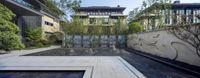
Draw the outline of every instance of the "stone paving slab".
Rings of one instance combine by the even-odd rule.
[[[70,70],[71,71],[84,71],[84,73],[83,78],[91,78],[91,74],[92,74],[93,67],[85,66],[80,67],[76,66],[4,66],[6,67],[2,66],[0,67],[0,71],[66,71]]]
[[[12,52],[8,54],[4,54],[0,55],[0,60],[2,58],[11,57],[23,55],[28,54],[35,53],[48,50],[60,48],[60,46],[52,46],[48,47],[42,48],[27,50],[18,50],[10,51]]]
[[[145,76],[133,67],[127,62],[125,60],[118,56],[14,56],[16,57],[2,58],[0,60],[0,70],[43,70],[47,69],[51,70],[83,70],[83,69],[88,73],[85,73],[84,78],[145,78]]]

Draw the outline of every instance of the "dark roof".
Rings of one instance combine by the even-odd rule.
[[[195,9],[195,8],[199,9],[200,7],[200,3],[176,3],[178,4],[173,4],[173,7],[171,8],[176,9],[183,9],[190,8]]]
[[[103,10],[116,11],[121,11],[121,12],[125,10],[127,8],[123,7],[116,7],[102,6],[91,6],[87,7],[80,7],[76,9],[79,11],[94,11]]]

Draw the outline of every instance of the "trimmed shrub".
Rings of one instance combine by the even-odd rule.
[[[42,40],[42,30],[39,26],[38,28],[27,28],[26,33],[26,37],[27,41],[36,42],[40,42],[38,41]]]
[[[62,41],[64,34],[60,32],[56,32],[52,34],[48,37],[48,39],[50,43],[50,44],[55,45],[53,44],[58,45],[62,45]]]
[[[25,36],[26,40],[26,46],[29,47],[39,47],[39,48],[44,46],[43,40],[44,41],[46,41],[42,38],[43,36],[42,35],[42,31],[41,27],[37,27],[39,28],[27,28],[26,33],[26,38]]]
[[[22,43],[21,45],[21,41],[18,35],[15,34],[10,32],[2,32],[4,33],[0,32],[0,42],[1,40],[0,44],[0,48],[6,50],[7,51],[15,49],[21,49],[25,47]]]
[[[135,33],[144,31],[143,25],[142,27],[141,24],[137,22],[134,22],[130,24],[132,25],[129,26],[128,34],[129,33],[132,34],[130,33]]]
[[[19,31],[19,29],[15,24],[11,22],[12,18],[16,15],[13,12],[1,4],[0,5],[0,19],[1,17],[0,22],[0,49],[7,50],[7,51],[15,49],[21,49],[25,47],[22,43],[20,39],[20,36],[17,35]]]

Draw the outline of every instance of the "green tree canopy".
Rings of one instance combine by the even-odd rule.
[[[68,22],[70,21],[66,22],[62,22],[60,23],[62,26],[65,33],[70,35],[74,34],[78,35],[83,34],[84,29],[82,21],[78,18],[74,17],[72,21]]]
[[[42,40],[42,29],[39,27],[37,28],[32,29],[34,28],[27,28],[26,33],[26,39],[29,41],[34,42],[38,42]]]
[[[39,0],[46,6],[42,6],[45,8],[42,8],[55,16],[58,16],[62,18],[63,19],[67,19],[68,18],[68,14],[73,13],[76,8],[79,7],[80,7],[80,5],[81,1],[79,0]]]
[[[81,0],[49,0],[53,3],[66,14],[67,15],[65,15],[61,18],[66,19],[67,19],[69,15],[69,14],[74,13],[75,10],[79,7],[80,7]]]
[[[134,22],[130,24],[129,27],[128,33],[129,31],[129,33],[133,33],[142,32],[144,30],[143,26],[139,25],[141,24],[137,22]]]
[[[11,22],[12,19],[15,15],[12,11],[5,7],[4,5],[0,4],[0,19],[1,17],[0,22],[0,49],[9,50],[15,49],[19,49],[24,48],[24,46],[21,42],[20,37],[17,35],[19,31],[19,29],[15,24]]]

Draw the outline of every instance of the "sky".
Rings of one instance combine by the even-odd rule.
[[[133,10],[133,9],[141,6],[143,1],[145,0],[82,0],[81,7],[94,6],[106,6],[117,7],[115,6],[120,5],[122,7],[126,7],[126,11],[125,9],[124,14],[128,15],[129,12]],[[180,0],[182,4],[183,3],[200,3],[200,0]],[[175,0],[171,0],[173,1]]]

